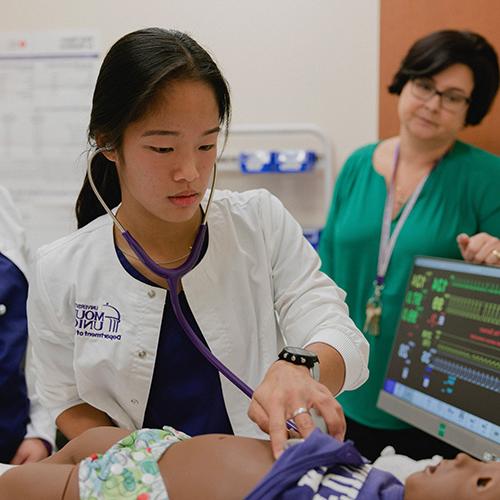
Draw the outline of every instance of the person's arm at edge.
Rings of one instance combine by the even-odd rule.
[[[346,373],[344,360],[340,353],[336,349],[329,345],[321,342],[316,342],[306,346],[307,349],[317,354],[320,361],[320,379],[319,381],[329,389],[333,396],[337,395],[343,387]]]
[[[35,388],[35,375],[32,362],[32,344],[28,339],[25,368],[25,374],[30,404],[29,418],[30,418],[24,439],[17,451],[15,456],[11,463],[16,464],[35,462],[50,455],[54,449],[55,445],[55,424],[50,415],[50,412],[42,406]]]
[[[28,321],[30,337],[32,344],[31,350],[33,369],[37,375],[34,386],[35,391],[41,403],[49,412],[50,416],[60,430],[68,439],[72,439],[88,429],[99,426],[114,426],[109,416],[103,412],[82,401],[78,392],[74,371],[72,367],[73,354],[73,339],[64,328],[65,320],[56,316],[54,307],[52,303],[53,298],[48,292],[45,284],[46,274],[51,272],[44,268],[42,260],[43,254],[40,249],[32,266],[31,280],[28,297]]]
[[[109,416],[103,412],[86,403],[82,403],[69,408],[60,413],[56,419],[56,424],[60,431],[70,440],[78,436],[87,430],[95,427],[104,426],[113,426],[115,425]]]

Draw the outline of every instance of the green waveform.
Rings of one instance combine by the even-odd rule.
[[[488,293],[496,295],[500,295],[500,285],[494,283],[472,280],[463,279],[455,277],[452,281],[451,286],[458,288],[474,291]]]
[[[470,361],[473,361],[486,367],[490,369],[500,370],[500,360],[488,357],[481,354],[463,350],[463,349],[442,343],[438,343],[437,346],[440,351],[446,352]]]
[[[449,314],[485,323],[496,325],[500,325],[500,304],[459,296],[451,295],[445,308],[446,313]]]

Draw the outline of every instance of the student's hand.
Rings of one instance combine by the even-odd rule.
[[[483,232],[472,236],[462,233],[457,236],[457,242],[464,260],[473,263],[500,266],[500,240],[492,235]]]
[[[21,444],[18,448],[14,457],[11,462],[12,465],[19,465],[29,463],[37,462],[47,457],[48,455],[47,449],[41,440],[36,438],[28,438],[23,440]]]
[[[255,390],[248,412],[249,418],[257,424],[262,430],[270,435],[274,457],[278,458],[282,451],[288,435],[286,420],[292,418],[295,411],[301,408],[308,409],[314,408],[324,418],[328,433],[342,441],[345,434],[346,425],[343,411],[339,403],[335,400],[327,387],[312,378],[308,369],[285,361],[279,360],[272,364],[262,382]],[[299,430],[300,435],[305,438],[316,428],[309,412],[297,414],[293,419]]]

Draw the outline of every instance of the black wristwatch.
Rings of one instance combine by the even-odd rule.
[[[302,348],[289,346],[285,346],[278,356],[279,359],[298,365],[305,366],[310,369],[311,375],[315,381],[319,381],[320,374],[319,363],[319,359],[316,353]]]

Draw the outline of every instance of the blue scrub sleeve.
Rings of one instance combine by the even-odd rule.
[[[24,438],[29,420],[29,403],[24,373],[24,360],[27,343],[27,327],[26,306],[28,283],[23,273],[6,257],[0,253],[0,304],[5,307],[0,307],[2,313],[0,317],[0,462],[8,463],[16,452],[18,446]]]

